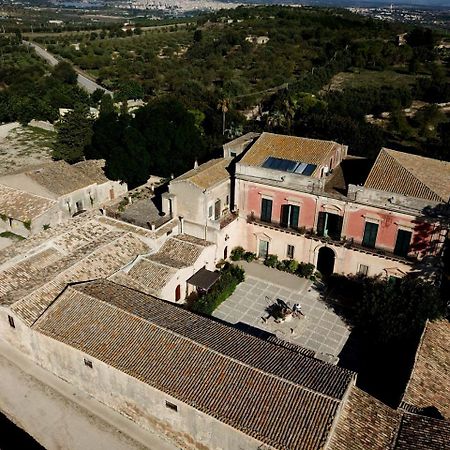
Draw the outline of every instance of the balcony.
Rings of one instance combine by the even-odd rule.
[[[293,228],[287,228],[282,226],[278,223],[262,221],[253,214],[250,214],[247,218],[247,222],[266,228],[282,232],[293,235],[299,236],[319,242],[326,243],[337,247],[341,247],[379,257],[408,264],[413,263],[417,261],[417,257],[413,256],[403,257],[396,255],[392,252],[383,249],[371,248],[365,247],[359,243],[355,243],[353,238],[348,238],[332,235],[334,236],[320,236],[311,229],[305,229],[305,227]]]
[[[222,229],[224,228],[237,219],[238,215],[237,213],[233,212],[229,212],[223,216],[220,220],[219,225],[220,229]]]

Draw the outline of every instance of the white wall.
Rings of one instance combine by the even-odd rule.
[[[91,395],[98,400],[114,409],[150,431],[155,428],[172,438],[182,442],[182,449],[253,450],[259,449],[260,442],[174,398],[110,366],[75,349],[41,334],[23,325],[19,319],[15,318],[16,329],[8,326],[7,309],[0,307],[0,336],[5,340],[29,356],[39,365]],[[178,410],[174,411],[166,407],[166,401],[177,405]],[[92,369],[84,365],[84,358],[91,360],[93,365]]]

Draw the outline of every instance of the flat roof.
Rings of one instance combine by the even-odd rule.
[[[188,279],[187,283],[202,289],[209,290],[215,283],[220,277],[219,273],[210,271],[205,268],[201,268],[201,269]]]

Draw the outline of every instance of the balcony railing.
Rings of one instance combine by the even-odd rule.
[[[369,248],[357,243],[355,243],[353,238],[340,237],[335,235],[331,236],[320,236],[311,229],[307,229],[304,227],[297,227],[299,228],[281,226],[279,223],[262,221],[253,214],[250,214],[247,218],[247,223],[252,223],[263,227],[291,234],[300,236],[320,242],[327,243],[335,246],[342,247],[384,258],[406,263],[411,263],[417,261],[417,257],[413,256],[402,257],[383,249],[373,248]]]

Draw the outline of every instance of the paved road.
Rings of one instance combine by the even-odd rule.
[[[21,353],[0,339],[0,407],[3,413],[18,426],[25,430],[48,450],[66,449],[79,450],[176,450],[180,448],[173,444],[164,436],[145,430],[133,422],[75,387],[35,364]]]
[[[87,77],[81,73],[80,69],[74,68],[78,74],[78,82],[79,86],[86,90],[90,94],[97,89],[101,89],[106,93],[113,96],[112,92],[104,88]],[[39,56],[46,60],[51,66],[55,66],[59,61],[56,57],[40,46],[33,42],[23,40],[24,44],[33,48]]]

